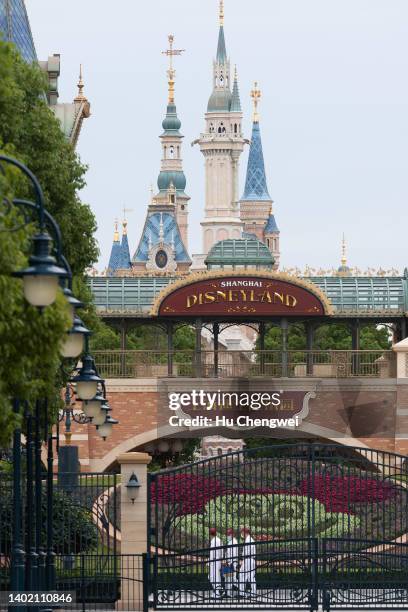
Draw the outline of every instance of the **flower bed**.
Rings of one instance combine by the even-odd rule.
[[[262,458],[240,466],[203,464],[194,468],[194,473],[174,472],[160,476],[151,488],[152,511],[157,513],[157,532],[158,544],[166,549],[183,550],[208,546],[208,529],[212,523],[223,533],[228,526],[236,528],[244,524],[261,539],[303,538],[309,536],[382,540],[393,539],[408,531],[408,517],[404,509],[408,504],[408,491],[397,483],[386,480],[379,474],[348,465],[345,473],[340,466],[321,462],[312,478],[310,461],[287,458],[277,460]]]

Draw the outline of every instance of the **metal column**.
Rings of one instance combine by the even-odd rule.
[[[218,378],[219,366],[219,323],[214,323],[213,326],[213,331],[214,353],[214,376]]]

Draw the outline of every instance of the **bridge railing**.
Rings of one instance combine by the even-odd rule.
[[[208,378],[267,377],[279,378],[283,377],[300,378],[304,377],[325,378],[369,377],[374,378],[388,378],[395,377],[395,354],[391,351],[376,350],[372,351],[333,350],[319,351],[268,351],[253,350],[249,351],[234,350],[226,351],[205,351],[197,352],[190,350],[175,351],[145,350],[112,350],[108,351],[95,351],[94,356],[100,374],[105,378],[150,378],[174,376],[183,378],[198,377]]]

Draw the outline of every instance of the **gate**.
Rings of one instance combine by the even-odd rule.
[[[157,610],[180,609],[256,608],[323,609],[408,609],[408,549],[405,542],[408,531],[408,498],[406,457],[386,452],[331,444],[306,443],[278,445],[247,450],[151,474],[149,478],[148,587],[150,605]],[[220,541],[217,548],[211,547],[209,530],[215,528]],[[226,535],[231,528],[238,541],[228,545]],[[244,526],[252,538],[245,541],[239,535]]]

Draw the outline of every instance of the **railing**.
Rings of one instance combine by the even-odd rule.
[[[395,376],[395,356],[393,351],[350,351],[346,350],[308,351],[242,351],[238,350],[224,351],[140,351],[121,351],[95,351],[95,358],[99,373],[105,378],[151,378],[173,376],[187,378],[210,378],[217,377],[221,378],[288,377],[341,378],[356,377],[389,378]]]

